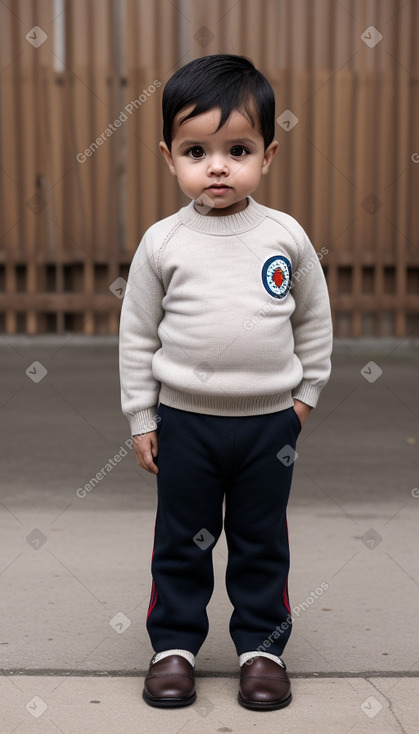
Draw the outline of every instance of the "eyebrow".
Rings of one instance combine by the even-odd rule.
[[[193,141],[185,140],[187,141],[183,141],[181,145],[179,146],[181,149],[189,147],[194,146],[202,145],[203,144],[197,141]]]
[[[250,146],[256,143],[250,139],[246,138],[235,138],[230,140],[225,141],[227,145],[245,145]],[[202,141],[196,140],[187,140],[183,141],[179,148],[182,149],[194,146],[201,146],[206,145]]]

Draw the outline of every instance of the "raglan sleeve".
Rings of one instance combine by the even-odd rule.
[[[141,434],[155,430],[157,426],[156,417],[160,384],[153,376],[152,367],[153,356],[162,347],[158,334],[158,328],[164,314],[163,304],[164,290],[156,263],[156,258],[153,248],[153,238],[146,233],[139,245],[131,264],[121,311],[119,334],[119,365],[122,411],[129,421],[132,435]]]
[[[301,228],[300,245],[300,251],[298,261],[298,267],[292,275],[292,292],[296,305],[294,312],[291,318],[294,338],[294,352],[301,362],[303,369],[303,376],[301,382],[293,391],[293,398],[300,400],[314,408],[317,404],[321,391],[328,381],[331,371],[331,356],[333,345],[333,330],[329,296],[326,281],[320,261],[323,253],[317,254],[306,233]]]

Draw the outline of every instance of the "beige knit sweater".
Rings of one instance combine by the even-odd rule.
[[[320,393],[331,373],[332,327],[327,287],[318,256],[303,229],[291,216],[263,206],[248,196],[248,208],[236,214],[225,216],[206,216],[197,212],[192,202],[175,214],[153,225],[145,234],[133,258],[122,308],[120,327],[120,371],[122,410],[129,420],[132,435],[155,430],[158,402],[180,409],[213,415],[242,416],[271,413],[292,406],[294,397],[315,408]]]

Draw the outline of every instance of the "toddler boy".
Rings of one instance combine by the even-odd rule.
[[[280,709],[291,702],[290,682],[281,657],[292,628],[288,595],[289,548],[286,515],[297,437],[331,372],[332,328],[328,293],[320,262],[304,230],[291,216],[258,204],[251,196],[268,170],[279,146],[274,139],[275,103],[272,86],[247,57],[219,54],[195,59],[170,78],[163,92],[163,138],[160,149],[181,190],[192,200],[186,207],[148,228],[133,258],[121,314],[120,335],[120,374],[123,411],[130,423],[138,465],[157,476],[158,499],[152,567],[152,589],[146,625],[154,651],[142,696],[149,705],[160,707],[187,706],[196,699],[193,671],[197,654],[209,631],[206,609],[214,587],[212,552],[224,526],[228,547],[226,586],[233,608],[229,628],[241,665],[239,704],[252,710]]]

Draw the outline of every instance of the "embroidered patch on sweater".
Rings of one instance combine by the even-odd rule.
[[[284,298],[288,293],[291,287],[292,273],[291,263],[286,257],[277,255],[265,261],[262,268],[262,281],[265,288],[270,295],[279,299]]]

